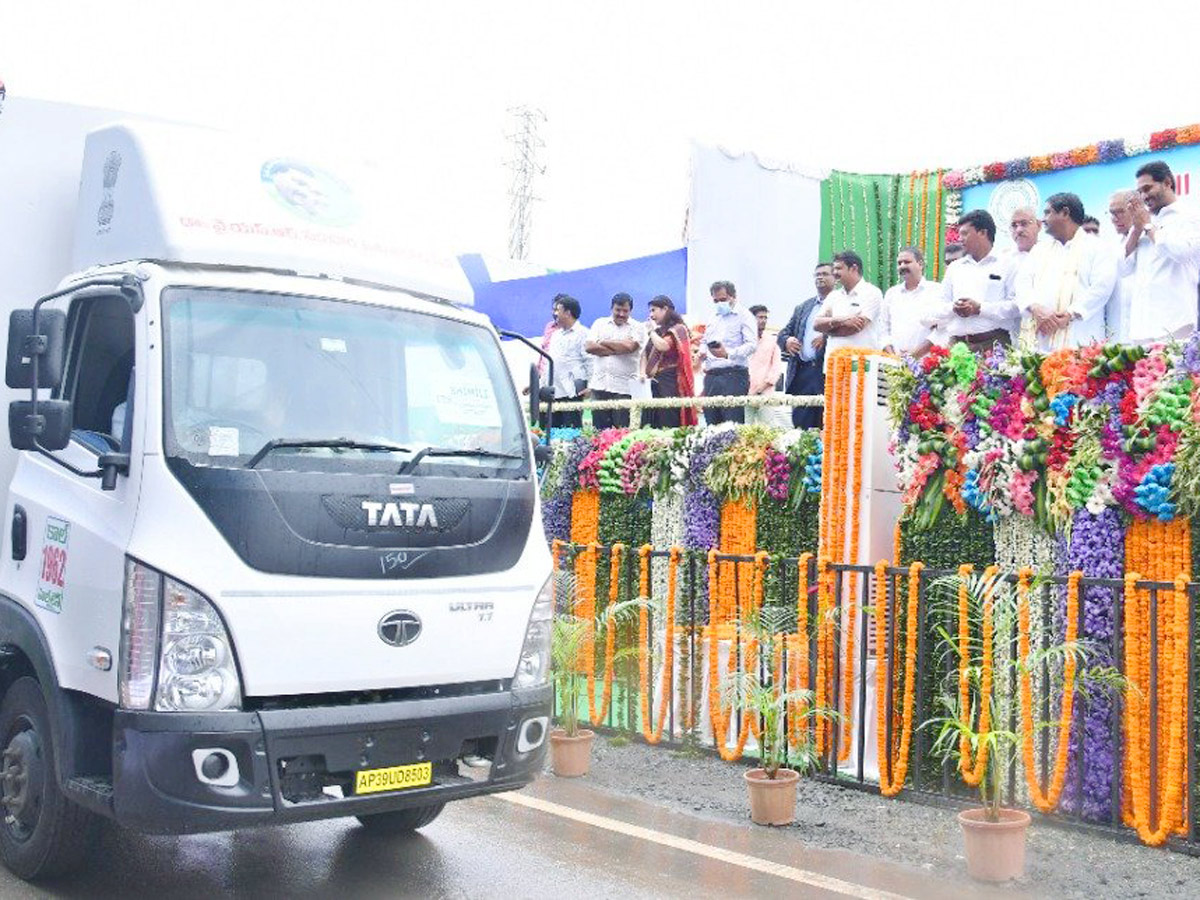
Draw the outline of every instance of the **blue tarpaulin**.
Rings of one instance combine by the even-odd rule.
[[[529,336],[539,336],[550,319],[553,296],[562,293],[569,294],[580,302],[582,309],[581,321],[588,326],[597,319],[608,314],[612,296],[620,291],[630,294],[634,301],[634,319],[646,321],[648,300],[659,294],[670,296],[682,314],[685,310],[687,249],[682,249],[590,268],[498,282],[492,281],[483,258],[476,254],[460,255],[459,260],[474,290],[476,310],[489,316],[497,328],[511,330]]]

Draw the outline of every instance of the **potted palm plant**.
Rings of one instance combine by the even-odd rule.
[[[765,664],[726,676],[721,685],[722,703],[741,715],[755,717],[759,724],[760,765],[742,773],[748,788],[752,822],[762,825],[786,825],[793,822],[798,778],[815,768],[819,760],[811,741],[807,739],[810,723],[817,718],[835,719],[837,715],[832,709],[813,707],[813,693],[806,689],[789,689],[778,681],[774,664]],[[773,661],[788,632],[795,627],[795,609],[782,605],[766,605],[750,615],[742,624],[747,635],[757,642],[760,660]],[[806,737],[796,748],[788,748],[789,713],[802,718],[798,732]]]
[[[958,574],[933,582],[933,621],[956,623],[956,628],[937,627],[941,653],[954,662],[934,701],[943,714],[922,725],[935,731],[932,754],[953,764],[968,785],[978,787],[981,806],[960,811],[957,818],[963,830],[968,873],[979,881],[1002,882],[1023,876],[1029,812],[1003,806],[1003,786],[1024,746],[1041,728],[1067,729],[1059,742],[1059,755],[1067,753],[1070,709],[1062,709],[1052,721],[1039,721],[1020,705],[1021,685],[1048,667],[1052,671],[1080,671],[1095,649],[1088,641],[1076,639],[1076,629],[1069,616],[1064,636],[1053,636],[1038,649],[1031,649],[1023,638],[1018,652],[1005,652],[1003,648],[1012,648],[1023,616],[1028,636],[1028,594],[1042,588],[1042,581],[1030,583],[1032,573],[1025,569],[1021,576],[1022,590],[992,569],[980,576],[963,570]],[[1088,691],[1123,691],[1127,682],[1114,668],[1093,668],[1085,674]],[[1058,799],[1053,784],[1039,802],[1042,809],[1052,809]],[[1067,606],[1077,605],[1078,576],[1071,575]]]
[[[551,655],[553,680],[559,703],[557,726],[550,733],[551,764],[554,774],[561,777],[579,777],[587,774],[595,733],[590,729],[580,727],[578,704],[579,658],[588,641],[602,641],[608,628],[617,628],[643,607],[653,607],[652,601],[639,597],[612,604],[599,611],[595,617],[579,615],[578,600],[574,575],[561,569],[555,575],[556,614],[552,623]]]

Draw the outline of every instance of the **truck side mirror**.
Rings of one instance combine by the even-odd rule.
[[[535,423],[545,431],[549,420],[548,410],[543,408],[543,404],[550,404],[554,399],[554,392],[552,386],[540,384],[540,376],[536,365],[531,365],[530,370],[529,394],[530,400],[530,421]]]
[[[33,387],[33,358],[38,358],[37,388],[55,390],[62,382],[65,353],[66,314],[61,310],[41,309],[38,314],[38,334],[33,331],[33,310],[15,310],[10,314],[6,366],[6,383],[9,388],[26,389]]]
[[[61,450],[69,445],[72,427],[72,405],[69,401],[57,400],[39,400],[36,404],[36,415],[33,401],[23,400],[10,402],[8,422],[11,446],[19,450],[34,450],[40,448],[49,451]]]

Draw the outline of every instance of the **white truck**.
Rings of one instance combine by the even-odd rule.
[[[78,860],[94,825],[106,817],[145,833],[192,833],[349,815],[382,831],[406,831],[431,822],[448,800],[522,787],[542,768],[549,720],[550,556],[542,535],[531,436],[494,328],[469,306],[471,291],[457,263],[414,255],[395,242],[388,224],[417,211],[371,207],[378,191],[274,148],[257,148],[215,131],[150,122],[119,123],[107,112],[10,97],[0,119],[0,293],[9,315],[6,375],[11,446],[0,452],[5,534],[0,550],[0,855],[11,870],[29,880],[61,871]]]

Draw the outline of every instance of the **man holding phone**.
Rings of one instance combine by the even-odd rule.
[[[715,310],[705,325],[704,340],[699,350],[703,360],[704,382],[704,396],[747,396],[750,388],[748,362],[758,343],[757,321],[746,311],[737,306],[736,288],[731,281],[716,281],[709,288]],[[705,422],[710,425],[728,421],[742,424],[745,420],[745,407],[739,406],[726,408],[708,407],[704,409]]]
[[[996,343],[1010,345],[1013,331],[1018,327],[1020,315],[1013,297],[1013,258],[994,249],[996,227],[993,217],[985,210],[973,210],[960,217],[959,236],[966,254],[948,267],[944,275],[941,307],[935,317],[953,342],[964,342],[973,353],[989,350]]]

